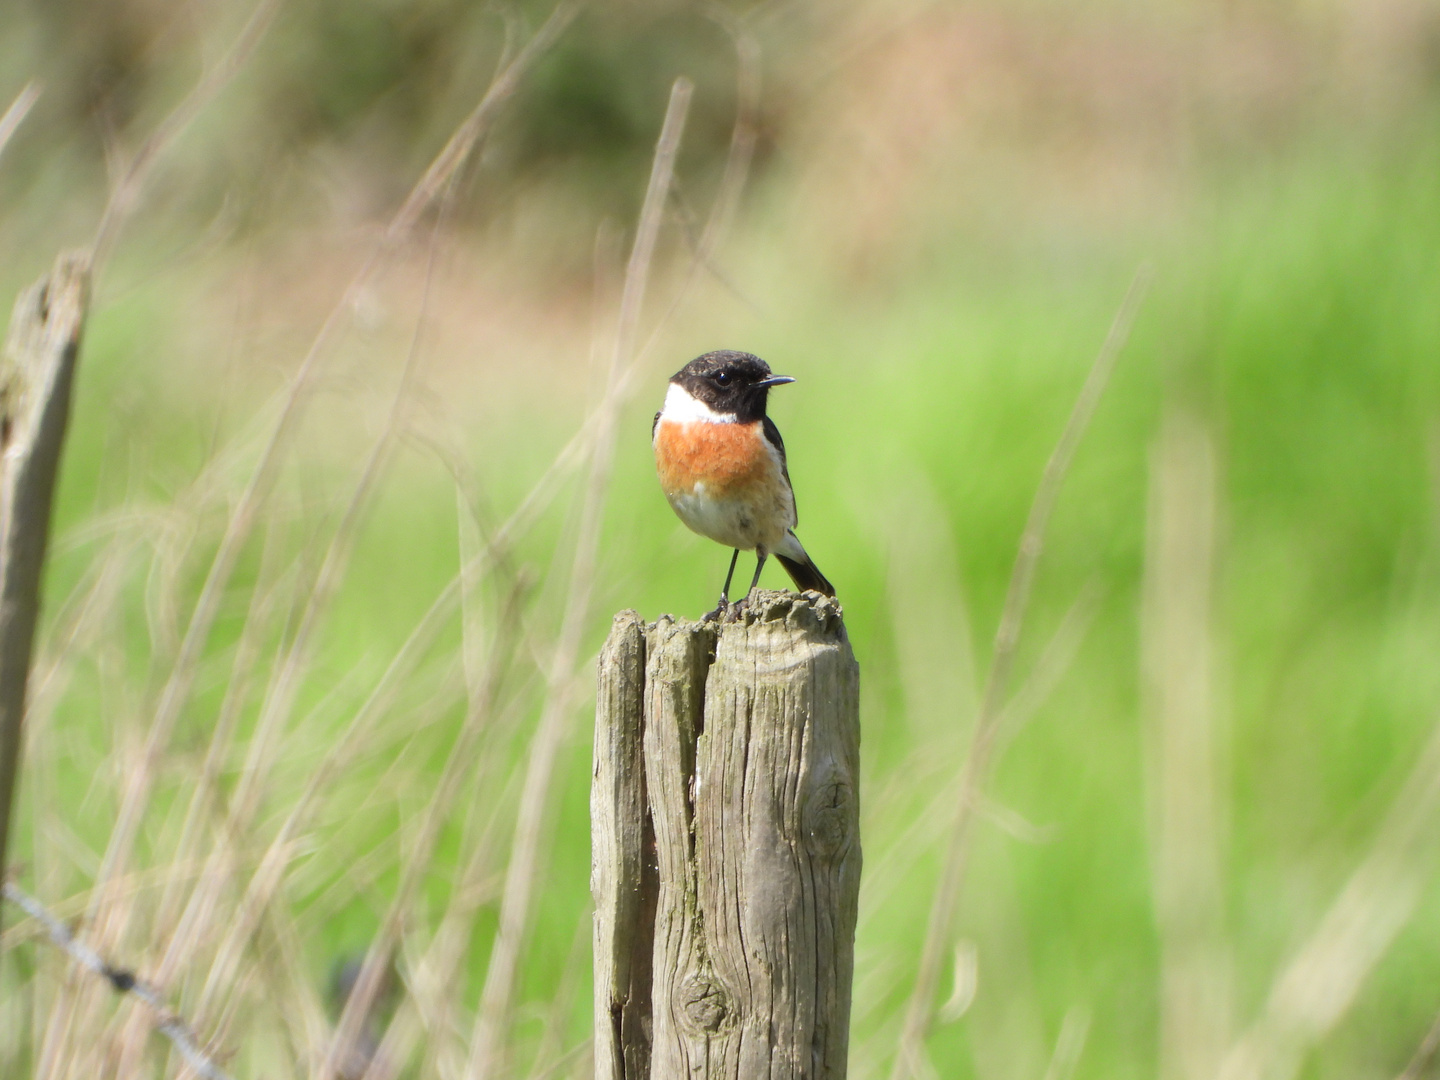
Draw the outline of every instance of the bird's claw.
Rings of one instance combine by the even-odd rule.
[[[749,602],[749,595],[741,599],[733,602],[723,598],[715,609],[703,615],[701,619],[701,623],[720,622],[736,622],[748,608]]]

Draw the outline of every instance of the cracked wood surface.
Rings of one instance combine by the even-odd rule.
[[[41,579],[50,530],[51,510],[60,456],[69,415],[73,376],[88,302],[89,264],[84,255],[60,255],[51,273],[20,294],[14,308],[0,368],[0,877],[4,876],[21,749],[28,678],[39,611]]]
[[[646,647],[644,622],[633,611],[618,614],[598,662],[597,714],[591,796],[593,929],[595,984],[594,1036],[597,1080],[648,1076],[651,952],[636,943],[651,939],[657,890],[653,854],[654,841],[646,806],[644,762],[642,748],[642,699],[645,687]]]
[[[596,1075],[599,1080],[758,1080],[838,1080],[846,1075],[853,952],[861,859],[858,829],[858,670],[836,603],[813,594],[761,592],[736,623],[700,624],[664,617],[648,628],[633,611],[618,615],[600,660],[592,808],[596,994]]]

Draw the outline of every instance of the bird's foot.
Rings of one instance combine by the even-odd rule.
[[[750,595],[748,594],[743,598],[728,605],[727,610],[724,616],[724,621],[733,622],[738,622],[743,614],[749,607]]]
[[[716,608],[701,617],[701,623],[707,623],[727,620],[732,606],[728,600],[722,596]]]

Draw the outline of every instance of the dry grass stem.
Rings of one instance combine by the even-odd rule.
[[[366,1067],[367,1078],[391,1077],[408,1059],[419,1036],[417,1012],[432,1011],[449,997],[478,900],[475,876],[488,861],[491,846],[482,841],[474,850],[451,895],[445,918],[432,938],[432,949],[410,969],[409,991]],[[480,526],[456,474],[456,512],[461,542],[461,569],[458,576],[462,639],[461,658],[468,712],[478,723],[467,725],[472,737],[479,737],[481,720],[491,720],[498,689],[494,658],[486,665],[485,621],[478,596],[483,568],[495,553],[482,545]],[[341,1063],[369,1017],[392,956],[399,946],[400,928],[418,879],[410,881],[410,871],[425,871],[436,832],[448,811],[448,801],[437,796],[420,845],[406,860],[407,873],[386,922],[374,941],[348,999],[329,1053],[331,1060]],[[512,614],[490,639],[497,646],[517,635],[518,599],[525,585],[518,583],[508,606]],[[472,756],[459,741],[449,760],[462,762]],[[444,1024],[428,1023],[434,1043],[440,1043]],[[472,789],[485,789],[484,777],[472,781]],[[485,773],[483,758],[477,765]]]
[[[97,952],[75,938],[67,925],[52,914],[37,900],[12,883],[6,882],[3,887],[4,897],[42,925],[53,943],[66,952],[77,965],[102,979],[113,990],[122,994],[131,994],[144,1003],[154,1015],[156,1028],[172,1042],[188,1067],[206,1080],[229,1080],[228,1076],[201,1050],[191,1027],[168,1007],[155,989],[130,972],[111,965]]]
[[[1044,1080],[1068,1080],[1073,1074],[1083,1051],[1090,1027],[1090,1016],[1087,1010],[1075,1006],[1066,1012],[1056,1043],[1054,1051],[1044,1076]]]
[[[205,757],[187,806],[175,850],[174,863],[182,866],[201,859],[201,844],[208,839],[214,844],[204,861],[183,910],[179,910],[181,889],[191,878],[178,872],[170,874],[161,893],[156,926],[173,927],[153,976],[158,986],[169,986],[209,933],[218,911],[220,891],[228,884],[237,854],[234,848],[238,837],[233,817],[215,838],[207,835],[204,825],[224,811],[219,786],[222,772],[232,752],[235,732],[251,690],[254,670],[261,659],[265,633],[283,595],[284,577],[273,588],[255,587]],[[123,1067],[138,1068],[144,1037],[134,1017],[118,1036],[118,1051]],[[271,581],[281,548],[273,526],[262,553],[259,582]]]
[[[492,637],[488,661],[481,633],[483,622],[476,596],[483,562],[490,552],[480,546],[478,522],[470,513],[457,484],[457,498],[461,536],[461,569],[458,575],[462,621],[462,667],[467,699],[467,716],[427,813],[420,839],[403,865],[401,885],[347,1000],[322,1076],[333,1074],[365,1024],[400,940],[400,933],[421,875],[428,867],[440,827],[445,823],[456,793],[455,787],[469,766],[475,742],[494,715],[500,687],[500,679],[512,656],[503,646],[514,647],[520,615],[519,601],[527,585],[522,579],[514,583],[502,622]],[[398,1047],[404,1033],[399,1029],[389,1048],[372,1056],[366,1072],[384,1071],[389,1063],[400,1064],[410,1049]],[[452,909],[459,896],[452,894]]]
[[[1167,1080],[1210,1080],[1231,1037],[1229,943],[1224,930],[1224,896],[1218,736],[1215,730],[1211,614],[1215,553],[1217,482],[1214,443],[1202,417],[1173,403],[1166,408],[1152,459],[1149,536],[1144,575],[1141,658],[1148,724],[1153,886],[1161,949],[1161,1076]]]
[[[683,300],[698,275],[707,271],[728,290],[756,311],[758,306],[742,294],[716,264],[715,255],[724,237],[728,234],[749,176],[759,129],[762,80],[761,51],[759,41],[750,25],[751,18],[741,18],[717,4],[707,6],[707,13],[724,28],[731,38],[736,52],[736,114],[728,153],[718,191],[699,238],[694,240],[687,229],[686,236],[693,242],[693,260],[685,283],[676,293],[669,312],[657,324],[641,355],[648,355],[660,333]]]
[[[515,770],[500,792],[494,808],[474,844],[448,901],[447,908],[423,955],[407,966],[409,992],[389,1026],[366,1075],[366,1080],[392,1080],[409,1059],[423,1034],[427,1036],[420,1075],[454,1077],[464,1065],[463,1055],[453,1051],[451,1035],[458,1010],[456,984],[471,942],[475,914],[480,905],[499,897],[500,881],[490,868],[499,846],[500,809],[513,802],[521,775]],[[486,762],[481,761],[482,774],[475,787],[483,790]]]
[[[406,362],[385,424],[366,459],[307,596],[296,629],[266,695],[249,744],[249,750],[231,806],[227,836],[245,835],[259,807],[263,784],[273,771],[274,759],[310,662],[311,642],[343,580],[365,510],[391,456],[403,428],[403,417],[415,376],[438,235],[432,237],[427,269],[427,286]],[[228,881],[219,866],[235,858],[221,843],[214,851],[215,869],[205,877],[217,889]],[[216,910],[217,896],[198,890],[190,909],[212,914]],[[172,942],[171,953],[189,951],[187,946]]]
[[[409,916],[421,878],[428,871],[441,830],[448,820],[463,781],[474,763],[476,744],[487,723],[491,721],[514,645],[519,614],[520,590],[515,588],[506,607],[507,614],[499,626],[479,690],[456,737],[425,813],[420,835],[400,868],[401,878],[378,931],[368,949],[361,971],[347,998],[330,1050],[318,1074],[320,1080],[334,1080],[372,1010],[384,979],[392,965],[405,919]]]
[[[520,779],[518,772],[510,773],[472,845],[450,894],[445,911],[424,953],[406,966],[408,995],[401,1002],[368,1067],[367,1080],[392,1080],[414,1051],[424,1032],[428,1033],[421,1075],[456,1075],[464,1060],[451,1061],[449,1034],[455,1013],[456,981],[470,944],[475,912],[481,904],[498,895],[498,882],[492,882],[491,864],[498,845],[501,809],[511,804]],[[484,550],[478,523],[457,482],[457,504],[462,562],[462,649],[468,708],[480,708],[484,689],[484,620],[477,594]],[[473,788],[479,791],[491,789],[498,764],[493,754],[480,756]]]
[[[1036,659],[1034,667],[1005,706],[996,722],[996,750],[997,754],[1016,737],[1055,691],[1062,677],[1070,670],[1105,595],[1105,590],[1099,581],[1091,579],[1062,618],[1059,625]]]
[[[978,686],[968,604],[958,570],[960,563],[958,546],[938,492],[918,480],[875,498],[884,500],[878,518],[896,525],[883,539],[886,546],[886,589],[897,664],[903,690],[905,723],[922,736],[926,752],[920,756],[932,759],[943,749],[958,748],[965,729],[954,722],[957,712],[968,724],[978,707]]]
[[[1398,1076],[1396,1080],[1422,1080],[1428,1073],[1440,1052],[1440,1016],[1437,1016],[1417,1050],[1403,1072]]]
[[[234,734],[250,692],[256,667],[261,659],[265,633],[280,606],[286,582],[283,577],[270,589],[262,585],[276,578],[274,565],[281,550],[276,528],[272,527],[263,549],[257,584],[251,595],[249,608],[234,654],[227,683],[204,760],[192,792],[175,849],[177,862],[186,863],[199,857],[198,847],[204,838],[203,829],[212,812],[221,809],[218,784],[232,750]],[[172,978],[181,956],[188,952],[191,943],[185,919],[181,919],[168,944],[155,976],[162,986]],[[176,926],[179,878],[175,877],[161,896],[158,924],[162,926]],[[195,906],[187,906],[187,919]]]
[[[380,720],[390,710],[403,687],[460,603],[461,581],[494,560],[494,541],[467,562],[425,612],[340,735],[331,741],[321,761],[307,779],[293,806],[268,846],[219,945],[201,998],[202,1006],[220,993],[233,977],[245,948],[281,883],[284,870],[312,812],[317,808],[319,797],[367,743]],[[516,598],[528,585],[522,578],[515,584]]]
[[[575,1048],[564,1050],[562,1044],[565,1020],[571,1014],[577,992],[582,982],[581,975],[588,967],[591,954],[591,913],[587,908],[578,921],[560,978],[552,998],[543,1014],[543,1029],[533,1063],[525,1080],[543,1080],[558,1071],[575,1052]]]
[[[948,952],[945,946],[962,886],[974,816],[988,772],[993,747],[1009,691],[1010,674],[1047,527],[1072,458],[1103,393],[1153,274],[1147,264],[1136,274],[1082,388],[1062,435],[1046,466],[1023,531],[995,641],[980,708],[971,734],[970,747],[957,786],[957,796],[944,863],[930,913],[917,976],[905,1009],[891,1080],[920,1075],[924,1065],[923,1045],[932,1024],[939,980]]]
[[[0,155],[2,155],[8,143],[40,96],[39,85],[32,81],[25,86],[0,118]]]
[[[91,646],[106,627],[105,620],[112,615],[128,570],[139,545],[133,537],[116,539],[100,554],[68,598],[59,605],[42,651],[34,665],[31,678],[31,698],[25,715],[32,744],[46,728],[73,675],[75,657]]]
[[[1423,752],[1391,806],[1364,860],[1353,872],[1319,924],[1274,981],[1260,1017],[1226,1055],[1218,1075],[1221,1080],[1290,1080],[1298,1074],[1306,1051],[1327,1034],[1347,1012],[1363,984],[1416,909],[1424,882],[1434,870],[1440,833],[1436,819],[1440,812],[1440,726],[1437,722]]]
[[[512,60],[502,63],[500,70],[482,99],[455,131],[406,199],[385,232],[386,243],[391,246],[404,242],[423,214],[433,207],[470,158],[475,148],[488,131],[499,109],[516,91],[522,78],[540,57],[551,48],[579,12],[581,3],[566,0],[556,6],[544,24]]]
[[[694,87],[682,78],[673,85],[626,274],[604,402],[599,417],[560,635],[548,675],[546,698],[530,748],[496,933],[465,1072],[466,1080],[487,1080],[500,1068],[515,977],[529,920],[531,899],[555,759],[564,738],[576,687],[576,669],[589,609],[622,398],[619,389],[634,358],[635,340],[655,247],[673,179],[674,163]]]
[[[1099,585],[1091,581],[1076,599],[997,721],[996,753],[1015,737],[1051,695],[1076,658],[1103,595]],[[896,840],[871,863],[862,883],[860,932],[863,937],[868,919],[883,918],[890,898],[905,885],[924,852],[944,835],[944,814],[954,797],[947,787],[929,798],[896,834]],[[1016,813],[983,797],[977,809],[981,815],[1026,842],[1042,842],[1050,840],[1049,829],[1028,824]],[[881,795],[879,802],[899,803],[913,794],[917,778],[935,770],[924,758],[912,761],[898,773],[894,786]]]
[[[174,145],[194,121],[245,65],[270,26],[280,5],[280,0],[260,0],[221,61],[208,70],[180,103],[147,138],[116,180],[90,248],[90,261],[97,275],[114,243],[119,231],[138,203],[156,162]]]
[[[296,372],[249,481],[236,504],[192,614],[178,654],[150,724],[145,753],[138,767],[129,772],[116,823],[96,885],[91,915],[94,920],[112,906],[121,911],[106,883],[125,868],[148,799],[156,766],[186,700],[236,564],[274,480],[312,384],[320,358],[387,253],[404,239],[422,212],[441,195],[486,132],[498,106],[512,95],[519,79],[573,17],[573,8],[562,4],[527,47],[497,75],[481,101],[420,180],[386,230],[384,242],[370,254],[324,322]]]

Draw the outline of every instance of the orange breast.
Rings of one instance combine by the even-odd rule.
[[[690,493],[699,482],[705,484],[708,493],[716,496],[739,495],[742,490],[767,483],[775,467],[759,423],[712,423],[701,421],[679,423],[662,419],[657,427],[654,446],[660,482],[667,494]]]

